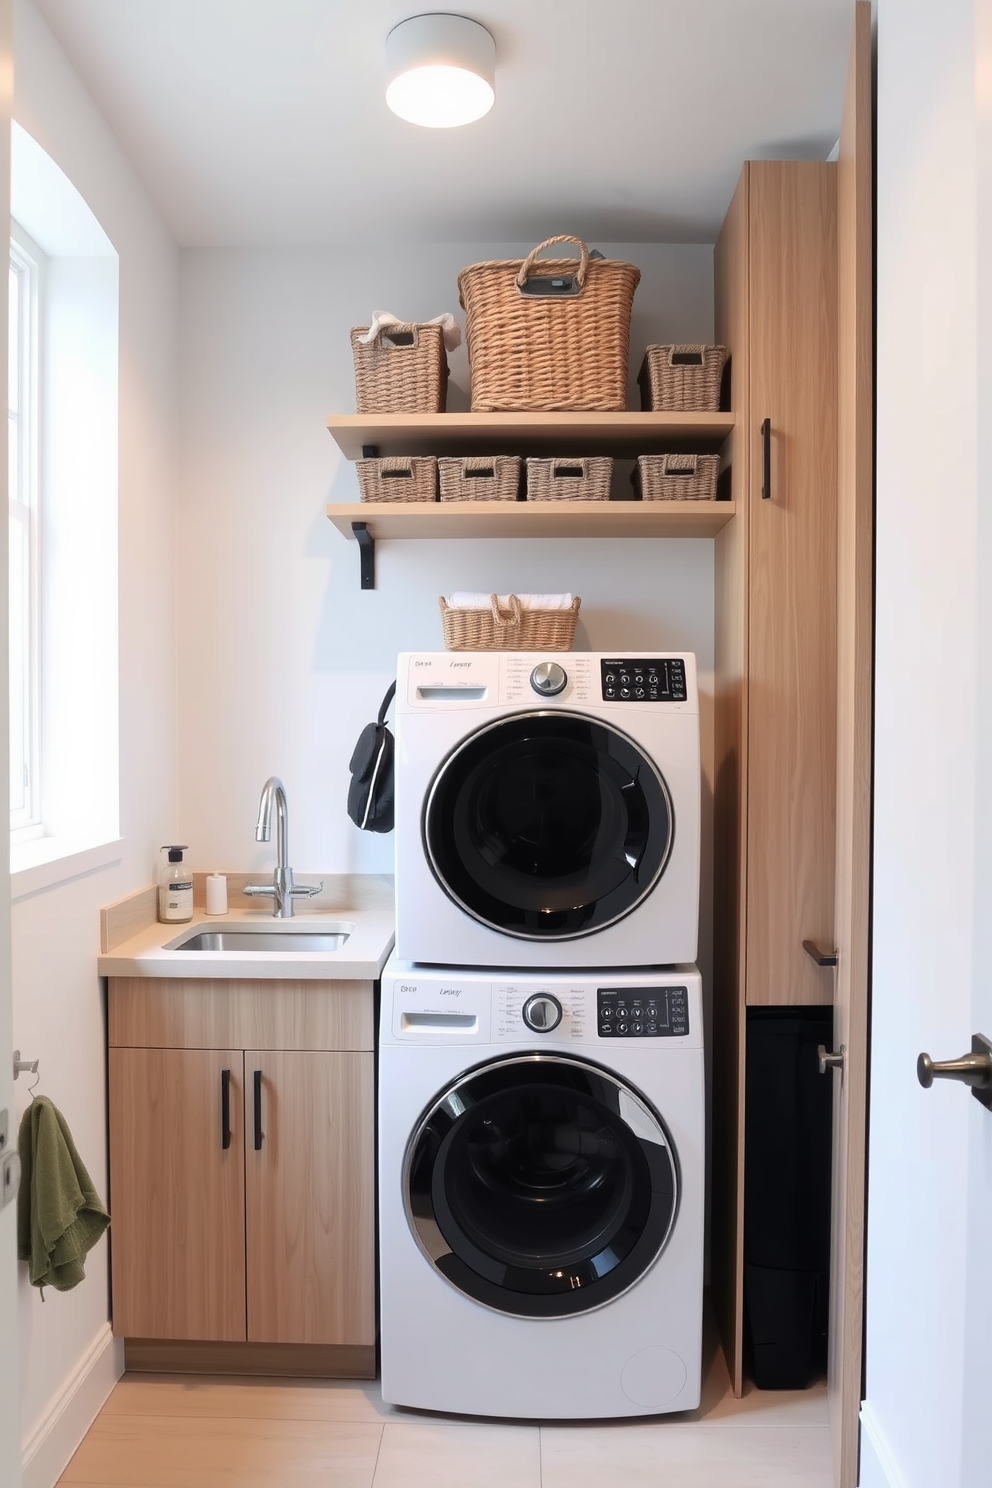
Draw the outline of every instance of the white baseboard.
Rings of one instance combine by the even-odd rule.
[[[869,1401],[864,1401],[861,1406],[860,1417],[861,1426],[859,1488],[906,1488],[905,1481],[896,1463],[885,1434]]]
[[[114,1339],[108,1323],[101,1331],[23,1447],[22,1462],[23,1488],[53,1488],[107,1398],[124,1371],[123,1341]]]

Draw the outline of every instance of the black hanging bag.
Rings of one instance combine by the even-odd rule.
[[[361,829],[379,833],[392,831],[394,823],[394,737],[385,723],[385,717],[396,690],[395,680],[385,694],[375,723],[363,727],[349,763],[352,778],[348,791],[347,808],[349,817]]]

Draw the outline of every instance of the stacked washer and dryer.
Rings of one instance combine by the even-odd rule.
[[[396,693],[396,946],[381,979],[379,1162],[382,1390],[389,1403],[447,1412],[528,1418],[618,1417],[694,1408],[700,1397],[704,1211],[704,1084],[701,988],[696,959],[700,842],[699,699],[693,655],[462,653],[401,654]]]

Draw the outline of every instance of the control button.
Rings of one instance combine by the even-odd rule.
[[[562,692],[567,684],[568,679],[566,671],[557,663],[553,662],[542,662],[535,667],[531,673],[530,682],[533,690],[543,696],[555,696]]]
[[[601,1011],[601,1016],[605,1019],[612,1019],[613,1015],[613,1009],[609,1006],[604,1006]]]
[[[658,1017],[658,1009],[656,1005],[652,1003],[647,1006],[647,1017],[654,1019]]]
[[[599,1030],[601,1036],[608,1036],[612,1034],[613,1030],[612,1025],[608,1023],[601,1023]]]
[[[607,685],[612,685],[616,680],[616,674],[612,671],[605,674],[604,680]]]
[[[643,700],[645,697],[645,689],[642,687],[637,687],[635,690],[635,697],[640,700]]]
[[[631,1026],[632,1032],[636,1035],[642,1034],[644,1030],[644,1024],[640,1021],[634,1021]]]
[[[625,1035],[629,1032],[627,1022],[620,1022],[616,1025],[617,1031],[620,1035]]]
[[[617,1018],[627,1018],[629,1015],[629,1011],[625,1004],[617,1007]]]
[[[620,697],[623,699],[629,699],[631,695],[629,687],[621,687],[620,692]]]
[[[629,674],[621,671],[620,680],[621,685],[629,685],[631,678]]]
[[[527,999],[523,1006],[522,1017],[526,1026],[533,1031],[541,1033],[550,1032],[561,1023],[563,1014],[562,1006],[557,998],[548,993],[537,993]]]
[[[610,700],[616,698],[616,689],[612,686],[604,686],[604,700]]]
[[[648,1035],[657,1035],[659,1030],[657,1022],[649,1021],[646,1025],[646,1031]]]

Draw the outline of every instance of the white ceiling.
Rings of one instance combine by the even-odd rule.
[[[320,245],[359,240],[479,241],[536,240],[564,229],[594,241],[713,241],[744,158],[825,158],[837,137],[853,0],[472,0],[461,10],[488,26],[497,43],[497,102],[485,120],[458,130],[423,130],[394,118],[383,102],[382,63],[385,34],[398,21],[432,7],[390,0],[34,0],[122,143],[182,246]]]

